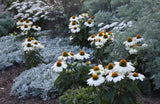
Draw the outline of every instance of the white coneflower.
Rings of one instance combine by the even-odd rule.
[[[34,23],[32,22],[27,19],[24,23],[25,24],[29,26],[30,26]]]
[[[80,51],[79,53],[75,55],[75,58],[79,60],[88,59],[90,55],[84,52],[85,51]]]
[[[71,16],[69,20],[72,21],[77,21],[78,19],[78,17],[74,16],[72,16],[72,18]]]
[[[94,26],[94,22],[93,22],[90,20],[89,20],[83,24],[88,27],[93,27]]]
[[[37,31],[40,31],[41,29],[41,27],[37,25],[33,25],[35,26],[32,26],[32,30],[33,29]]]
[[[104,44],[101,39],[98,39],[95,43],[96,48],[101,48],[105,45]]]
[[[117,72],[121,74],[125,74],[129,73],[136,70],[135,69],[132,65],[131,67],[131,63],[127,62],[127,61],[123,59],[119,62],[115,62],[115,67],[114,65],[113,71]]]
[[[82,13],[81,16],[86,17],[88,17],[88,13]]]
[[[100,63],[98,66],[94,66],[94,68],[89,70],[91,71],[87,74],[90,74],[88,75],[93,74],[91,75],[95,74],[102,75],[103,73],[104,68],[103,67]]]
[[[127,47],[129,47],[135,45],[137,43],[130,37],[128,37],[127,41],[124,41],[123,44]]]
[[[92,78],[91,78],[87,80],[87,84],[90,86],[98,86],[102,84],[103,82],[104,84],[105,78],[101,76],[99,76],[95,74],[96,75],[92,75]]]
[[[24,25],[23,26],[22,25],[20,29],[24,31],[28,31],[32,28],[30,27],[32,26]]]
[[[31,43],[27,43],[24,47],[24,51],[30,51],[34,50],[34,48]]]
[[[33,41],[32,44],[33,47],[36,48],[44,48],[44,47],[41,43],[37,41]]]
[[[106,76],[107,81],[109,82],[113,81],[115,83],[122,80],[123,78],[124,80],[125,75],[117,73],[118,72],[112,72],[114,73],[110,73],[110,74]]]
[[[143,81],[145,77],[145,76],[139,73],[133,72],[135,73],[128,73],[130,74],[126,77],[130,78],[128,79],[137,80],[135,79]]]
[[[114,65],[111,63],[109,63],[105,68],[103,71],[103,75],[106,75],[113,72]]]
[[[142,35],[138,35],[134,38],[132,39],[137,42],[137,43],[143,41],[144,39],[140,36]]]
[[[102,31],[98,33],[96,37],[97,39],[101,38],[99,39],[103,39],[103,35],[107,34],[106,33],[106,31]]]
[[[62,56],[60,56],[59,55],[58,60],[60,60],[66,61],[68,59],[69,55],[67,51],[64,51],[62,54]]]
[[[88,41],[92,41],[95,40],[95,35],[93,33],[88,39]]]
[[[22,42],[22,46],[24,46],[29,43],[32,44],[32,41],[35,40],[33,37],[28,37],[30,38],[25,39],[23,43]]]
[[[57,61],[52,67],[53,71],[58,72],[58,73],[64,71],[62,70],[67,68],[67,64],[65,62]]]
[[[77,26],[76,26],[72,28],[71,31],[72,33],[76,33],[80,32],[80,28]]]
[[[25,20],[21,19],[16,23],[18,27],[19,26],[23,26],[24,25],[24,21]]]
[[[110,37],[106,34],[104,34],[102,39],[101,39],[103,43],[106,43],[109,38]]]
[[[69,29],[73,29],[71,28],[76,27],[78,26],[78,21],[71,21],[69,24]]]
[[[75,56],[73,52],[69,52],[69,54],[68,58],[70,59],[71,58],[75,59]]]
[[[74,38],[72,34],[70,37],[70,40],[73,40]]]
[[[93,16],[91,16],[90,19],[93,20],[96,18]]]

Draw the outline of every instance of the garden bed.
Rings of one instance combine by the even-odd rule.
[[[138,1],[140,0],[122,0],[120,1],[114,0],[37,0],[0,0],[0,22],[0,104],[160,104],[160,63],[159,33],[160,23],[158,18],[160,13],[159,8],[160,1],[158,0],[151,1],[147,0]],[[3,7],[8,8],[3,11]]]

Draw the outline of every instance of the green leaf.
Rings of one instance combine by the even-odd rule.
[[[55,80],[54,85],[57,85],[61,80],[61,76],[57,76],[59,77]]]
[[[117,91],[113,88],[112,88],[108,89],[108,90],[103,92],[103,96],[106,102],[110,102],[112,104],[113,103],[116,92]]]

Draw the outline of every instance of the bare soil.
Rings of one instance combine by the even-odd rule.
[[[21,100],[19,99],[15,96],[10,96],[10,92],[13,82],[14,78],[15,78],[20,75],[24,70],[25,72],[25,67],[23,66],[17,65],[17,66],[13,68],[9,68],[4,71],[0,71],[0,104],[59,104],[58,102],[58,98],[54,99],[51,99],[47,101],[44,101],[37,97],[33,98],[32,96],[32,98],[28,98],[24,100]],[[158,91],[156,91],[156,92],[152,98],[142,97],[144,98],[138,98],[138,101],[142,104],[160,104],[160,90]]]

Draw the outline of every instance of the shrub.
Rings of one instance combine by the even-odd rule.
[[[9,32],[13,31],[13,30],[15,26],[15,22],[11,17],[6,14],[4,14],[0,13],[0,31],[1,29],[0,33],[0,37],[8,34]]]
[[[87,0],[83,2],[83,5],[82,10],[84,11],[88,11],[89,15],[93,15],[99,11],[102,10],[106,11],[110,11],[111,9],[110,0]]]

